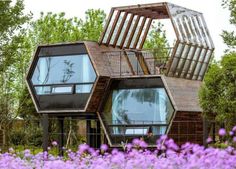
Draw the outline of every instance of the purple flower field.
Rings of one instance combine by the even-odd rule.
[[[197,144],[185,143],[180,147],[176,145],[173,139],[169,139],[167,136],[163,136],[157,141],[156,146],[152,151],[146,149],[147,145],[144,141],[135,138],[132,143],[124,146],[124,151],[116,150],[118,149],[109,150],[107,145],[102,145],[100,150],[96,150],[85,144],[79,145],[77,153],[67,149],[65,157],[54,156],[45,152],[32,155],[29,149],[19,154],[15,154],[13,149],[9,149],[9,152],[0,154],[0,168],[3,169],[236,169],[236,149],[229,144],[226,148],[223,149],[210,147],[206,148]],[[222,132],[222,128],[220,133],[221,137],[226,136],[226,132]],[[236,130],[232,130],[234,136]],[[51,143],[55,146],[56,142]],[[228,134],[232,136],[232,132]],[[208,138],[208,142],[212,140]],[[233,143],[235,139],[231,139]]]

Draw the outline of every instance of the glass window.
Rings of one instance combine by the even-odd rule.
[[[51,93],[51,87],[49,86],[42,86],[38,87],[35,87],[35,90],[38,95],[46,95]]]
[[[82,85],[76,85],[76,93],[90,93],[92,88],[93,84],[86,84]]]
[[[53,86],[52,89],[52,94],[63,93],[72,93],[72,86],[55,86],[57,87]]]
[[[109,126],[116,125],[114,126],[121,125],[121,127],[113,127],[112,134],[127,134],[133,132],[136,134],[141,132],[142,134],[146,132],[145,127],[140,128],[136,127],[131,129],[126,127],[124,132],[124,127],[122,127],[122,124],[126,124],[127,127],[130,124],[144,125],[148,124],[152,125],[153,124],[162,124],[164,125],[159,127],[152,126],[152,133],[156,135],[165,134],[166,128],[166,124],[168,124],[174,110],[166,93],[164,88],[146,88],[142,89],[123,89],[113,90],[106,104],[104,112],[105,118]]]
[[[87,54],[83,54],[85,55],[72,55],[62,56],[44,57],[40,57],[36,66],[34,73],[32,77],[32,82],[34,85],[49,84],[58,84],[77,83],[81,83],[94,82],[96,77],[96,75],[93,68],[89,58]]]

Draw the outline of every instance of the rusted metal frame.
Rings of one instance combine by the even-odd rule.
[[[175,57],[177,56],[174,57],[178,59],[175,67],[172,73],[173,75],[174,77],[176,73],[176,71],[177,69],[180,61],[182,57],[181,57],[184,50],[186,46],[187,45],[189,44],[183,43],[179,43],[183,45],[180,53],[178,57]]]
[[[199,47],[201,48],[197,57],[195,61],[196,62],[193,67],[192,71],[188,79],[192,79],[194,75],[194,74],[197,64],[199,61],[202,51],[202,49],[205,47],[203,46]]]
[[[179,40],[177,40],[173,50],[171,56],[170,60],[168,64],[166,75],[168,75],[170,71],[173,61],[175,57],[175,55],[179,46],[180,43]]]
[[[198,47],[198,46],[196,43],[194,50],[190,59],[189,60],[189,64],[187,68],[185,73],[184,73],[183,77],[186,78],[189,70],[191,66],[191,64],[193,60],[195,53]]]
[[[203,61],[202,59],[203,63],[201,63],[198,71],[196,75],[196,80],[197,80],[201,71],[202,67],[204,63],[204,61],[207,55],[209,48],[208,48],[204,51],[206,51],[203,57]],[[199,61],[199,63],[200,63],[200,62]]]
[[[150,74],[150,72],[144,58],[142,54],[142,52],[135,52],[135,55],[141,67],[144,74],[146,75]]]
[[[132,48],[136,48],[140,37],[143,30],[143,28],[145,25],[146,19],[148,18],[144,17],[140,26],[139,31],[136,38],[135,42]]]
[[[135,75],[135,72],[130,61],[126,52],[125,50],[124,52],[124,56],[127,61],[129,67],[133,75]]]
[[[182,73],[184,67],[186,62],[186,61],[188,57],[188,54],[189,54],[190,50],[191,49],[192,45],[188,45],[189,46],[189,48],[185,55],[186,55],[184,58],[182,58],[183,59],[184,59],[183,62],[181,63],[179,71],[178,71],[178,74],[177,77],[180,77]],[[181,58],[180,59],[181,59]]]
[[[126,44],[125,48],[129,48],[132,40],[137,27],[141,16],[137,16],[136,20],[130,35],[127,45]]]
[[[127,37],[127,35],[131,26],[134,16],[134,14],[131,14],[130,18],[125,31],[122,39],[120,44],[120,48],[123,48],[123,46]]]
[[[211,54],[207,62],[206,69],[203,74],[201,79],[202,81],[208,68],[208,66],[210,62],[212,55],[214,51],[214,47],[213,49],[209,49],[211,50]]]
[[[106,43],[106,45],[109,45],[111,38],[113,34],[115,28],[119,19],[121,12],[122,11],[118,11],[116,15],[111,29],[108,37]]]
[[[144,34],[142,38],[142,40],[138,48],[138,49],[142,49],[146,39],[148,33],[152,22],[152,19],[150,18],[147,24]]]
[[[103,40],[109,25],[112,17],[114,13],[114,8],[111,8],[108,18],[107,22],[106,20],[106,26],[105,24],[104,30],[101,35],[99,42],[99,44],[101,44]]]
[[[119,38],[121,32],[125,22],[128,15],[128,14],[126,11],[119,26],[119,28],[116,34],[116,36],[113,43],[113,47],[115,47]]]

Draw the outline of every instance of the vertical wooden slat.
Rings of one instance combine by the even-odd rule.
[[[196,44],[193,52],[192,55],[189,60],[189,64],[183,76],[183,78],[186,78],[189,70],[194,57],[196,51],[198,46]]]
[[[138,49],[142,49],[146,39],[148,33],[152,22],[152,19],[150,18],[147,24],[144,34],[142,38],[142,40],[138,48]]]
[[[135,42],[132,48],[136,48],[141,34],[143,30],[143,28],[145,24],[147,18],[145,17],[144,17],[140,26],[139,31],[136,38]]]
[[[177,77],[181,77],[179,76],[181,75],[186,62],[186,61],[188,57],[188,55],[192,46],[190,44],[188,50],[189,51],[187,51],[185,55],[187,55],[182,59],[184,59],[180,66],[180,70],[179,68],[178,73]]]
[[[114,30],[117,25],[117,22],[121,13],[119,10],[116,15],[111,29],[108,37],[106,43],[106,45],[109,45],[111,38],[113,34]]]
[[[201,79],[202,81],[208,68],[208,66],[210,62],[212,55],[214,51],[214,49],[211,49],[211,53],[210,57],[209,57],[207,62],[206,69],[203,74]]]
[[[114,40],[113,46],[115,47],[119,38],[120,34],[126,20],[128,14],[126,11],[125,13],[120,24],[118,31],[117,30],[116,36]]]
[[[178,67],[179,63],[181,59],[182,54],[184,50],[187,45],[188,44],[182,43],[182,45],[183,45],[180,53],[178,57],[175,56],[173,57],[178,59],[175,67],[173,71],[172,72],[173,76],[175,76],[176,71]]]
[[[109,25],[114,12],[114,8],[112,8],[109,14],[108,19],[106,22],[104,29],[104,30],[101,35],[99,42],[99,44],[101,44],[103,40]]]
[[[134,13],[133,15],[132,13],[128,23],[125,31],[120,45],[120,48],[123,48],[124,43],[127,37],[127,35],[129,31],[131,25],[134,17]]]
[[[175,44],[174,49],[172,51],[171,57],[168,64],[167,68],[166,75],[169,75],[170,70],[174,59],[175,57],[175,55],[178,49],[180,43],[178,39]]]
[[[196,62],[193,67],[192,72],[191,71],[190,75],[188,79],[192,79],[195,71],[196,67],[201,55],[202,51],[202,49],[205,47],[201,46],[201,48],[195,62]]]
[[[128,42],[125,47],[125,48],[129,48],[132,40],[133,38],[133,36],[137,27],[141,16],[137,16],[135,23],[132,30],[131,31],[130,38],[129,36]]]
[[[209,48],[206,48],[206,51],[203,58],[202,62],[196,75],[196,79],[198,79],[198,77],[202,68],[202,67],[204,63],[204,61],[207,55]]]

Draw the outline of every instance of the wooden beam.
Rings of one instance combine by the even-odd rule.
[[[190,75],[188,79],[192,79],[196,68],[198,62],[202,52],[202,50],[204,46],[201,46],[201,48],[195,62],[196,62],[193,67],[192,72],[191,71]]]
[[[184,50],[187,44],[182,43],[182,47],[180,53],[178,57],[175,56],[176,59],[177,57],[177,62],[175,67],[173,71],[172,70],[172,75],[175,76],[176,71],[178,67],[180,60],[182,57],[181,57]],[[173,64],[173,63],[172,62],[172,64]]]
[[[121,32],[125,22],[128,15],[128,14],[126,11],[119,26],[119,28],[116,34],[116,36],[113,43],[113,47],[115,47],[119,38]]]
[[[212,50],[211,48],[211,53],[209,58],[208,59],[206,67],[206,69],[203,74],[201,79],[202,81],[208,68],[208,66],[210,62],[213,52],[214,52],[214,47]]]
[[[170,59],[168,64],[167,69],[166,75],[169,75],[170,70],[174,59],[175,57],[175,55],[178,49],[180,43],[179,40],[177,40],[173,49]]]
[[[140,37],[143,30],[144,24],[145,26],[146,20],[148,18],[144,17],[140,26],[139,31],[136,38],[135,42],[132,48],[136,48]]]
[[[101,35],[99,42],[99,44],[102,44],[102,42],[104,38],[109,25],[114,12],[114,8],[111,8],[108,18],[108,20],[107,20],[105,25],[104,30]]]
[[[117,22],[121,13],[119,10],[116,15],[111,29],[108,37],[106,43],[106,45],[109,45],[111,38],[113,34],[114,30],[117,25]]]
[[[135,72],[130,61],[126,52],[125,50],[124,52],[124,56],[126,60],[131,71],[134,76],[135,74]]]
[[[146,39],[148,33],[152,22],[152,20],[150,17],[146,27],[145,31],[140,44],[138,48],[138,49],[142,49]]]
[[[183,69],[185,66],[186,61],[188,58],[189,53],[191,49],[192,45],[188,45],[189,47],[186,53],[185,52],[185,57],[182,58],[183,60],[180,66],[180,70],[179,68],[178,73],[177,77],[180,77],[182,73]]]
[[[141,67],[144,74],[146,75],[150,74],[150,70],[149,72],[147,65],[143,56],[141,52],[135,52],[135,56],[136,56],[139,63]]]
[[[204,55],[202,60],[203,62],[203,63],[201,63],[198,71],[196,75],[196,80],[197,80],[203,65],[204,64],[204,61],[207,55],[207,53],[209,49],[209,48],[204,51],[206,51]]]
[[[120,48],[123,48],[124,43],[126,39],[128,33],[134,17],[134,13],[133,15],[132,13],[128,23],[125,31],[120,45]]]
[[[189,60],[189,64],[183,76],[183,78],[186,78],[189,70],[194,57],[196,51],[198,47],[196,44],[193,52],[192,55]]]
[[[132,30],[131,31],[128,41],[125,47],[125,48],[129,48],[132,40],[137,27],[141,16],[137,16],[137,17]]]

